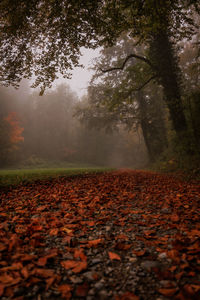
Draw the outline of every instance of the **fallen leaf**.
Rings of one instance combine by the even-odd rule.
[[[87,282],[83,283],[82,285],[79,285],[76,289],[76,293],[75,291],[76,296],[81,297],[86,297],[88,293],[89,287],[88,283]]]
[[[113,252],[108,252],[109,258],[112,260],[121,260],[120,256],[117,254]]]
[[[158,292],[164,296],[169,297],[170,297],[174,296],[177,291],[177,289],[176,288],[168,289],[160,288],[162,289],[158,289]]]

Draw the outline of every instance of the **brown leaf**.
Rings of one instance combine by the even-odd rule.
[[[124,293],[124,294],[120,296],[116,296],[115,299],[116,300],[139,300],[139,297],[134,294],[130,292],[128,292]]]
[[[0,297],[3,295],[4,291],[5,285],[0,283]]]
[[[2,243],[0,243],[0,251],[3,251],[7,249],[7,245],[6,245]]]
[[[89,287],[88,283],[87,282],[83,283],[84,284],[78,286],[76,289],[76,296],[81,297],[86,297],[88,293]]]

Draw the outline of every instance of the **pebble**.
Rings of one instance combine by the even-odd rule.
[[[94,281],[93,272],[87,272],[83,274],[84,278],[88,280],[89,281]]]
[[[170,212],[171,211],[167,208],[163,208],[162,210],[161,208],[161,212],[164,214],[169,214]]]
[[[137,261],[137,258],[135,257],[129,257],[129,259],[128,257],[129,261],[133,263]]]
[[[89,290],[88,295],[92,295],[90,296],[95,295],[95,289],[93,288]]]
[[[141,264],[141,267],[144,269],[151,270],[151,268],[153,268],[158,267],[159,269],[160,265],[157,261],[153,261],[147,260],[145,262],[144,260]]]
[[[102,260],[98,258],[95,258],[91,260],[90,265],[92,266],[98,264],[102,262]]]
[[[106,290],[101,290],[98,294],[98,299],[101,300],[106,300],[108,298],[108,294]]]
[[[101,290],[104,286],[104,284],[103,283],[99,281],[100,282],[97,282],[94,286],[95,289],[97,290]]]
[[[70,277],[70,281],[74,283],[75,284],[79,284],[83,282],[83,280],[82,279],[78,277],[72,277],[74,276]]]
[[[167,253],[165,252],[161,253],[158,255],[158,257],[160,260],[168,258],[167,257]]]

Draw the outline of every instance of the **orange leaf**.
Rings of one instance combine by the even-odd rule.
[[[171,289],[167,289],[161,288],[162,289],[158,289],[158,292],[163,295],[167,297],[172,297],[177,291],[177,289],[175,288]]]
[[[47,279],[46,280],[46,286],[45,290],[47,291],[51,285],[52,285],[56,278],[57,277],[52,277]]]
[[[12,276],[5,274],[1,276],[0,277],[0,282],[6,284],[11,283],[14,279]]]
[[[45,266],[47,262],[47,257],[42,257],[38,260],[37,265],[41,266]]]
[[[66,261],[62,261],[61,264],[65,269],[70,269],[75,267],[77,263],[76,261],[72,260],[68,260]]]
[[[49,234],[52,236],[57,236],[59,231],[58,228],[54,228],[50,230]]]
[[[28,268],[26,266],[22,268],[21,273],[26,280],[29,276]]]
[[[171,216],[171,220],[174,222],[178,222],[179,220],[179,216],[176,214],[175,214]]]
[[[61,262],[61,265],[66,269],[73,269],[71,270],[75,273],[78,273],[87,268],[87,264],[88,263],[79,261],[67,260],[69,261],[65,261]]]
[[[43,269],[38,268],[36,269],[35,270],[35,274],[38,276],[45,278],[52,277],[54,274],[54,270],[50,269]]]
[[[66,300],[71,298],[71,292],[70,294],[71,288],[71,286],[67,284],[62,284],[64,285],[60,285],[58,288],[58,289],[61,293],[63,298],[67,299]]]
[[[79,273],[83,270],[87,268],[87,263],[85,262],[77,262],[77,266],[72,269],[73,272],[75,273]]]
[[[88,245],[91,247],[95,247],[99,244],[103,242],[103,240],[101,239],[95,239],[97,240],[92,240],[88,241]]]
[[[142,256],[146,253],[146,249],[139,251],[134,251],[133,249],[133,253],[137,256]]]
[[[7,246],[5,244],[1,243],[0,244],[0,251],[3,251],[7,249]]]
[[[120,256],[117,254],[112,252],[108,252],[109,258],[112,260],[121,260]]]
[[[74,258],[79,258],[83,261],[87,261],[87,257],[84,253],[82,249],[75,249],[74,256]]]

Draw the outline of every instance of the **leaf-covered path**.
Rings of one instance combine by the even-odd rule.
[[[171,176],[139,171],[124,171],[95,175],[89,175],[39,182],[15,188],[1,192],[0,223],[0,296],[4,299],[88,299],[114,299],[118,300],[139,299],[171,299],[184,300],[200,298],[200,210],[199,206],[200,198],[200,187],[198,183],[183,182]]]

